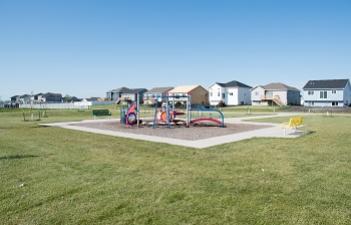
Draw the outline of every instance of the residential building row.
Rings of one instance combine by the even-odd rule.
[[[16,95],[11,97],[11,103],[22,104],[41,103],[62,103],[63,101],[63,99],[62,94],[53,93],[47,92],[49,93],[40,93],[33,95],[26,94],[22,95]]]
[[[22,95],[16,95],[11,97],[10,102],[13,105],[17,104],[20,105],[24,104],[28,104],[55,103],[62,103],[79,102],[83,101],[94,102],[101,102],[106,100],[104,98],[94,97],[84,99],[73,96],[71,96],[67,95],[63,97],[62,94],[58,93],[53,93],[49,92],[47,93],[40,93],[33,95],[26,94]]]
[[[234,106],[241,105],[260,105],[264,106],[273,105],[283,106],[290,105],[299,105],[303,104],[310,107],[342,107],[351,105],[351,87],[349,79],[334,79],[332,80],[312,80],[308,81],[301,92],[298,88],[279,82],[253,87],[238,81],[232,81],[225,83],[216,82],[207,89],[200,85],[196,85],[172,87],[156,87],[149,90],[142,88],[132,89],[125,87],[118,88],[107,92],[107,99],[118,103],[122,100],[126,100],[136,101],[138,100],[142,103],[150,105],[165,98],[176,98],[180,101],[185,101],[190,95],[191,104],[198,104],[215,106],[220,105]]]
[[[288,105],[304,105],[308,107],[338,107],[351,106],[351,85],[349,79],[332,79],[328,80],[311,80],[307,82],[301,91],[297,88],[286,84],[277,82],[253,87],[238,81],[231,81],[226,83],[216,82],[208,88],[198,85],[193,85],[173,87],[156,87],[149,90],[145,88],[138,88],[132,89],[125,87],[118,88],[107,92],[106,97],[107,101],[112,101],[118,103],[122,100],[126,99],[150,105],[165,98],[176,99],[179,101],[186,101],[190,96],[191,104],[198,105],[207,105],[216,106],[221,105],[225,106],[250,105],[260,105],[264,106],[273,105],[283,106]],[[50,103],[57,103],[82,101],[79,98],[68,96],[63,97],[61,93],[39,93],[35,95],[16,95],[11,98],[11,104]],[[104,101],[104,98],[95,98],[85,99],[88,101]]]

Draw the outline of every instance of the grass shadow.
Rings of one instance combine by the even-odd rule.
[[[16,160],[21,159],[32,158],[36,158],[40,156],[32,155],[20,155],[18,154],[16,155],[0,156],[0,160]]]

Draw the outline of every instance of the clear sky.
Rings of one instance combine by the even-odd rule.
[[[189,0],[139,0],[94,0],[30,0],[0,0],[0,95],[3,100],[15,94],[52,91],[84,97],[93,96],[104,96],[107,90],[122,86],[150,88],[156,86],[190,84],[200,84],[207,86],[215,82],[224,82],[236,79],[253,86],[275,81],[283,82],[301,88],[308,79],[343,78],[351,78],[351,0]]]

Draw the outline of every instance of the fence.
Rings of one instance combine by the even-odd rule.
[[[92,105],[92,103],[90,102],[77,102],[73,103],[55,103],[37,104],[23,104],[19,105],[19,108],[25,108],[42,109],[80,109],[78,110],[90,109]]]
[[[91,105],[96,106],[101,106],[114,105],[117,103],[113,101],[100,102],[96,101],[95,101],[91,103],[93,104]]]

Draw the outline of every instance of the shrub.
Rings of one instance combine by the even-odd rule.
[[[220,101],[217,105],[217,107],[226,107],[226,103],[225,105],[224,101]]]

